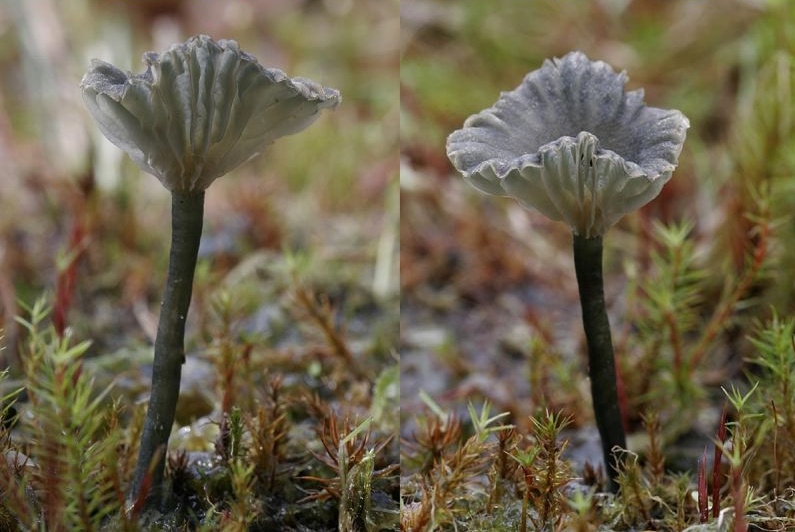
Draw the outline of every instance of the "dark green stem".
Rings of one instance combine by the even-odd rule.
[[[589,374],[591,382],[592,399],[597,426],[600,434],[606,467],[611,491],[617,491],[618,455],[613,451],[614,447],[626,448],[626,442],[618,398],[614,355],[609,322],[604,301],[602,266],[603,243],[602,237],[590,238],[574,235],[574,259],[582,309],[583,322],[588,348]]]
[[[179,392],[182,366],[185,360],[184,345],[185,323],[191,300],[193,281],[203,223],[204,191],[195,193],[172,193],[172,240],[165,294],[162,301],[155,346],[151,393],[143,429],[139,454],[132,489],[132,501],[138,500],[142,490],[146,490],[146,507],[163,502],[162,484],[168,440],[174,421]]]

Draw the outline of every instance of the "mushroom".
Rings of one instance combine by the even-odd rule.
[[[205,189],[215,180],[258,154],[277,138],[302,131],[318,118],[320,110],[337,106],[341,100],[339,92],[302,78],[290,78],[283,71],[262,67],[254,57],[240,50],[238,43],[232,40],[215,41],[206,35],[197,35],[160,53],[149,52],[142,55],[147,70],[139,75],[124,72],[110,64],[95,59],[80,84],[86,106],[107,139],[127,153],[138,167],[158,178],[172,194],[172,239],[167,279],[155,342],[152,386],[131,493],[132,501],[144,500],[147,507],[161,502],[165,452],[174,420],[184,354],[184,335],[202,227]]]
[[[573,234],[573,251],[587,343],[592,398],[611,490],[617,490],[617,455],[614,449],[626,446],[617,393],[614,356],[609,324],[604,301],[602,271],[603,234],[625,215],[653,200],[672,176],[684,143],[689,121],[680,111],[647,107],[643,100],[643,89],[625,93],[626,73],[616,73],[607,63],[589,60],[582,52],[576,51],[545,62],[540,68],[529,73],[515,90],[501,94],[494,106],[467,118],[462,129],[452,132],[447,141],[447,154],[454,166],[472,186],[488,194],[514,197],[525,208],[537,210],[552,219],[567,222]]]

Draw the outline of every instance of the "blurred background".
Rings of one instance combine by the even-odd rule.
[[[186,332],[186,357],[169,463],[177,494],[196,523],[229,502],[228,489],[214,493],[207,475],[228,473],[224,468],[178,477],[189,465],[220,451],[225,441],[220,428],[232,411],[241,413],[251,436],[256,418],[273,434],[272,445],[250,445],[252,453],[268,453],[255,490],[248,485],[238,519],[271,530],[336,530],[339,513],[355,511],[341,506],[336,464],[326,455],[339,449],[320,440],[356,432],[370,443],[367,456],[375,481],[367,477],[368,505],[356,509],[390,529],[397,518],[398,482],[392,472],[398,460],[397,405],[399,154],[399,9],[397,0],[140,0],[0,0],[0,327],[2,333],[0,398],[12,390],[24,390],[14,405],[21,421],[3,444],[25,454],[33,465],[46,459],[48,450],[37,446],[36,430],[49,418],[57,425],[69,421],[36,403],[39,370],[22,361],[55,353],[45,339],[66,337],[64,345],[91,342],[76,372],[88,377],[97,392],[112,384],[109,395],[123,412],[120,450],[114,456],[123,483],[130,478],[141,420],[149,390],[153,344],[167,269],[170,240],[170,194],[154,177],[140,171],[123,152],[103,138],[83,104],[79,84],[94,57],[136,74],[146,70],[141,57],[147,51],[160,52],[197,34],[236,41],[261,64],[341,91],[342,103],[299,134],[280,139],[259,156],[214,182],[206,194],[204,227]],[[50,316],[35,328],[18,323],[17,316],[30,320],[30,306],[44,300]],[[17,515],[36,520],[23,499],[15,501]],[[85,415],[106,416],[108,400]],[[112,504],[124,506],[123,490]]]
[[[344,103],[300,135],[281,139],[261,156],[214,183],[207,197],[205,228],[197,287],[200,313],[203,287],[208,291],[249,254],[264,252],[279,255],[285,250],[313,257],[336,285],[354,283],[382,302],[394,297],[397,290],[398,55],[398,1],[377,2],[289,0],[182,1],[178,0],[110,1],[1,0],[0,5],[0,263],[0,325],[6,334],[5,364],[14,365],[19,329],[13,318],[43,293],[67,308],[53,310],[77,336],[93,338],[93,354],[149,342],[153,334],[165,270],[170,229],[169,195],[154,177],[143,173],[119,150],[102,137],[83,105],[78,85],[92,58],[99,58],[136,74],[145,70],[140,56],[147,51],[160,51],[197,33],[236,40],[265,66],[284,70],[288,75],[305,77],[341,91]],[[382,308],[397,317],[397,303]]]
[[[445,154],[445,138],[471,115],[493,105],[501,92],[515,89],[527,73],[540,67],[544,60],[578,50],[629,75],[628,90],[643,88],[647,105],[681,110],[692,123],[678,168],[658,199],[639,212],[626,217],[605,236],[606,295],[620,364],[623,372],[630,433],[639,428],[639,415],[657,408],[664,423],[689,418],[671,433],[680,436],[699,423],[705,432],[714,431],[717,413],[704,398],[726,401],[717,385],[743,381],[749,333],[774,311],[788,315],[793,311],[793,254],[795,191],[795,12],[785,0],[664,0],[482,1],[408,0],[401,2],[401,429],[410,436],[416,416],[428,411],[418,392],[425,391],[443,408],[467,418],[465,403],[491,401],[494,412],[511,412],[511,422],[527,428],[528,416],[546,407],[573,415],[573,449],[597,439],[590,412],[584,343],[568,227],[522,209],[513,200],[483,195],[469,186],[453,170]],[[673,305],[689,313],[682,342],[695,365],[687,376],[698,399],[681,411],[677,393],[660,385],[670,380],[670,361],[676,351],[663,322],[655,322],[652,285],[666,287],[667,245],[656,226],[659,222],[684,226],[688,263],[681,266],[698,272],[697,290]],[[599,462],[595,446],[583,456]]]

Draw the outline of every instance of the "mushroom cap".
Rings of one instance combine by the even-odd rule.
[[[301,131],[317,119],[321,109],[336,107],[341,100],[339,92],[303,78],[290,78],[281,70],[262,67],[253,56],[241,51],[236,40],[215,41],[205,35],[198,35],[161,53],[147,52],[142,56],[147,70],[141,74],[126,73],[106,62],[95,59],[80,83],[84,102],[104,135],[114,144],[126,152],[141,169],[156,176],[167,189],[184,193],[205,190],[212,182],[258,154],[277,138]]]
[[[566,222],[575,234],[590,238],[600,236],[623,216],[653,200],[671,177],[684,143],[689,121],[680,111],[646,107],[642,89],[625,93],[626,73],[616,73],[607,63],[589,60],[583,52],[571,52],[563,57],[545,61],[541,68],[528,74],[515,90],[503,93],[493,107],[469,117],[461,128],[447,138],[447,154],[453,164],[470,184],[486,193],[513,197],[527,208],[535,209],[552,219]]]

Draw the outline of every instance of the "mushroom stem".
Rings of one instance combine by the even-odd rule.
[[[142,434],[139,454],[132,487],[132,501],[138,501],[142,495],[146,498],[146,507],[162,502],[163,494],[161,489],[168,441],[174,420],[179,392],[182,366],[185,360],[184,343],[185,323],[191,300],[193,281],[203,223],[204,191],[189,193],[172,192],[172,240],[165,292],[162,302],[155,345],[151,392]]]
[[[613,448],[626,448],[626,442],[618,398],[614,354],[609,323],[604,298],[602,266],[603,244],[602,237],[588,238],[575,234],[573,239],[574,259],[582,310],[583,323],[588,347],[588,357],[592,399],[596,422],[600,434],[610,490],[615,493],[618,488],[616,480],[618,473],[618,457]]]

